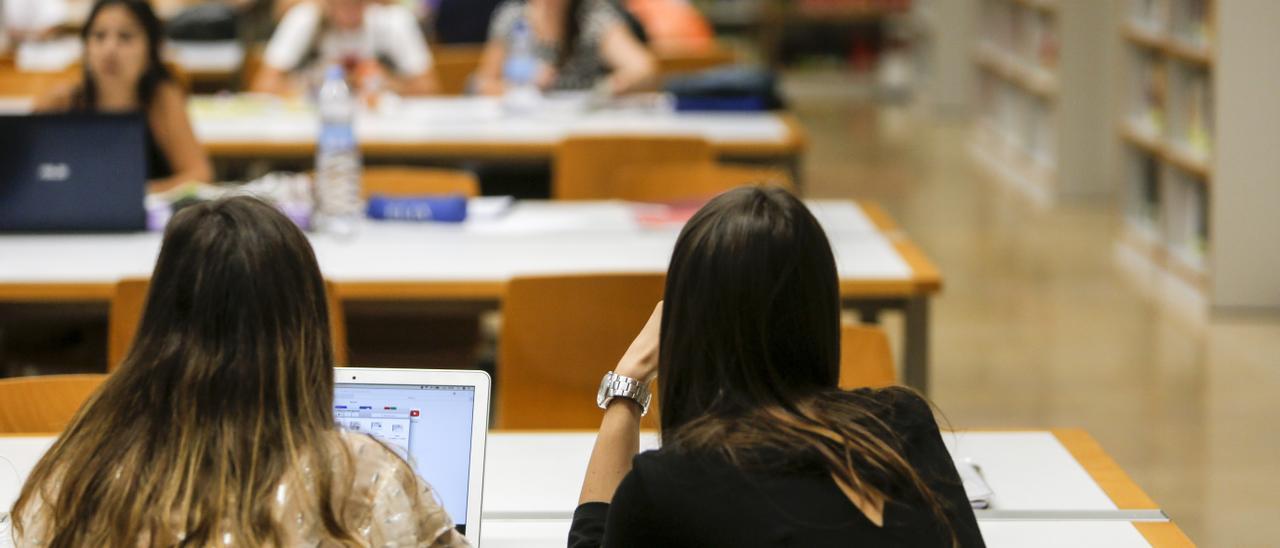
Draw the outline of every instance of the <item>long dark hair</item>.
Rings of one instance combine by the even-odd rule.
[[[39,508],[49,546],[135,546],[144,537],[152,544],[200,546],[223,543],[223,532],[234,535],[237,546],[284,545],[288,537],[273,512],[277,486],[288,480],[314,494],[302,507],[317,518],[328,541],[355,543],[351,527],[344,524],[349,486],[336,479],[350,472],[354,462],[337,435],[333,415],[333,359],[324,286],[312,249],[299,228],[272,207],[254,198],[240,197],[186,207],[172,219],[166,231],[136,339],[121,366],[87,402],[31,474],[14,508],[14,525],[21,538],[25,510]]]
[[[659,357],[660,421],[665,449],[721,455],[736,465],[751,467],[762,449],[779,451],[828,471],[842,490],[886,502],[899,496],[922,501],[942,523],[951,526],[938,497],[903,457],[900,438],[881,417],[888,413],[884,403],[864,392],[843,392],[838,389],[840,350],[840,306],[837,272],[830,244],[820,225],[802,201],[780,188],[744,187],[724,193],[707,204],[686,225],[676,243],[666,282]]]
[[[147,66],[137,83],[137,96],[143,111],[149,107],[159,85],[164,82],[172,80],[172,75],[163,62],[161,55],[163,44],[163,25],[154,12],[149,2],[145,0],[97,0],[93,6],[80,33],[82,43],[87,44],[92,26],[103,9],[112,6],[121,6],[128,10],[142,28],[147,40]],[[82,82],[73,95],[73,104],[76,109],[88,111],[97,110],[98,91],[87,61],[87,49],[82,64]]]

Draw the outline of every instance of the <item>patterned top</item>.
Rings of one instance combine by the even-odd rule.
[[[601,46],[606,32],[614,25],[624,21],[615,7],[605,0],[585,0],[578,13],[580,33],[575,46],[557,73],[551,90],[589,90],[611,70],[601,56]],[[526,16],[527,4],[522,0],[507,0],[495,10],[489,32],[489,39],[509,41],[518,21]],[[537,40],[536,53],[540,60],[550,66],[556,66],[558,44]]]
[[[355,463],[349,500],[343,516],[357,536],[368,546],[452,548],[471,546],[454,527],[453,523],[429,485],[419,479],[402,459],[368,435],[343,432],[340,436],[351,452]],[[285,526],[286,546],[322,546],[324,527],[319,518],[304,511],[314,492],[313,484],[299,485],[294,481],[284,480],[276,490],[274,514]],[[47,544],[46,524],[38,498],[24,515],[25,530],[23,538],[16,539],[16,547],[43,546]],[[150,545],[143,533],[138,546]],[[303,477],[310,477],[310,467],[303,469]],[[334,469],[342,469],[337,463],[333,463]]]

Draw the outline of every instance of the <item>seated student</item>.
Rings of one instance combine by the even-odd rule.
[[[161,60],[162,37],[161,24],[146,0],[100,0],[93,5],[81,33],[84,49],[82,81],[37,99],[35,112],[91,112],[114,113],[143,112],[147,120],[147,172],[153,192],[187,182],[209,182],[213,175],[209,160],[197,141],[187,114],[185,93],[175,81]]]
[[[307,70],[313,71],[312,76],[323,73],[325,67],[340,63],[359,91],[368,94],[384,89],[403,95],[435,94],[439,88],[432,66],[432,57],[415,16],[402,5],[387,5],[371,0],[317,0],[298,3],[286,13],[273,34],[265,50],[263,65],[251,86],[253,90],[268,93],[293,93],[301,91],[289,78],[290,73]],[[381,65],[388,63],[389,72]]]
[[[625,392],[608,401],[570,533],[569,546],[761,547],[768,546],[982,546],[983,542],[966,495],[927,401],[907,388],[839,390],[840,304],[836,268],[830,245],[819,224],[801,201],[780,189],[740,188],[716,197],[688,222],[676,243],[667,278],[664,299],[613,372],[644,386],[659,376],[662,449],[637,455],[641,406]]]
[[[523,20],[532,33],[535,55],[541,63],[534,82],[543,90],[596,90],[601,93],[616,95],[653,89],[656,85],[657,65],[653,57],[630,30],[616,7],[604,0],[508,0],[494,12],[486,46],[477,73],[477,89],[483,94],[502,94],[505,90],[503,70],[510,42],[519,22]]]
[[[303,232],[271,206],[253,198],[239,197],[189,206],[174,216],[166,231],[137,335],[124,362],[86,403],[32,471],[12,511],[17,546],[440,546],[467,546],[431,490],[396,453],[367,435],[338,430],[334,417],[334,369],[324,283],[313,252]]]

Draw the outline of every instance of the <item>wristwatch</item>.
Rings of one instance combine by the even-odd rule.
[[[650,384],[639,380],[621,375],[611,371],[605,374],[601,382],[597,398],[597,404],[602,409],[607,409],[608,405],[614,398],[619,397],[631,399],[642,407],[642,416],[647,413],[651,399]]]

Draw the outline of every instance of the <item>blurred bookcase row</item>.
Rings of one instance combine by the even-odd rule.
[[[1193,306],[1203,310],[1207,299],[1211,237],[1210,216],[1214,176],[1212,158],[1214,150],[1214,3],[1210,0],[1128,0],[1121,27],[1124,100],[1121,120],[1116,129],[1123,144],[1122,193],[1124,221],[1117,249],[1124,263],[1145,282],[1150,281],[1176,286]]]
[[[1280,157],[1280,71],[1274,69],[1280,53],[1280,0],[1123,0],[1118,2],[1061,0],[971,0],[974,4],[973,61],[977,116],[970,148],[978,164],[1045,206],[1070,196],[1119,195],[1123,217],[1116,247],[1117,257],[1142,291],[1206,319],[1217,312],[1280,313]]]
[[[1064,196],[1097,193],[1105,190],[1105,166],[1095,160],[1106,152],[1090,134],[1108,123],[1108,111],[1105,107],[1108,72],[1100,61],[1107,45],[1095,35],[1107,27],[1110,10],[1106,2],[1079,2],[1059,0],[979,0],[973,61],[976,66],[978,118],[970,148],[975,158],[995,175],[1039,203],[1049,205]]]

